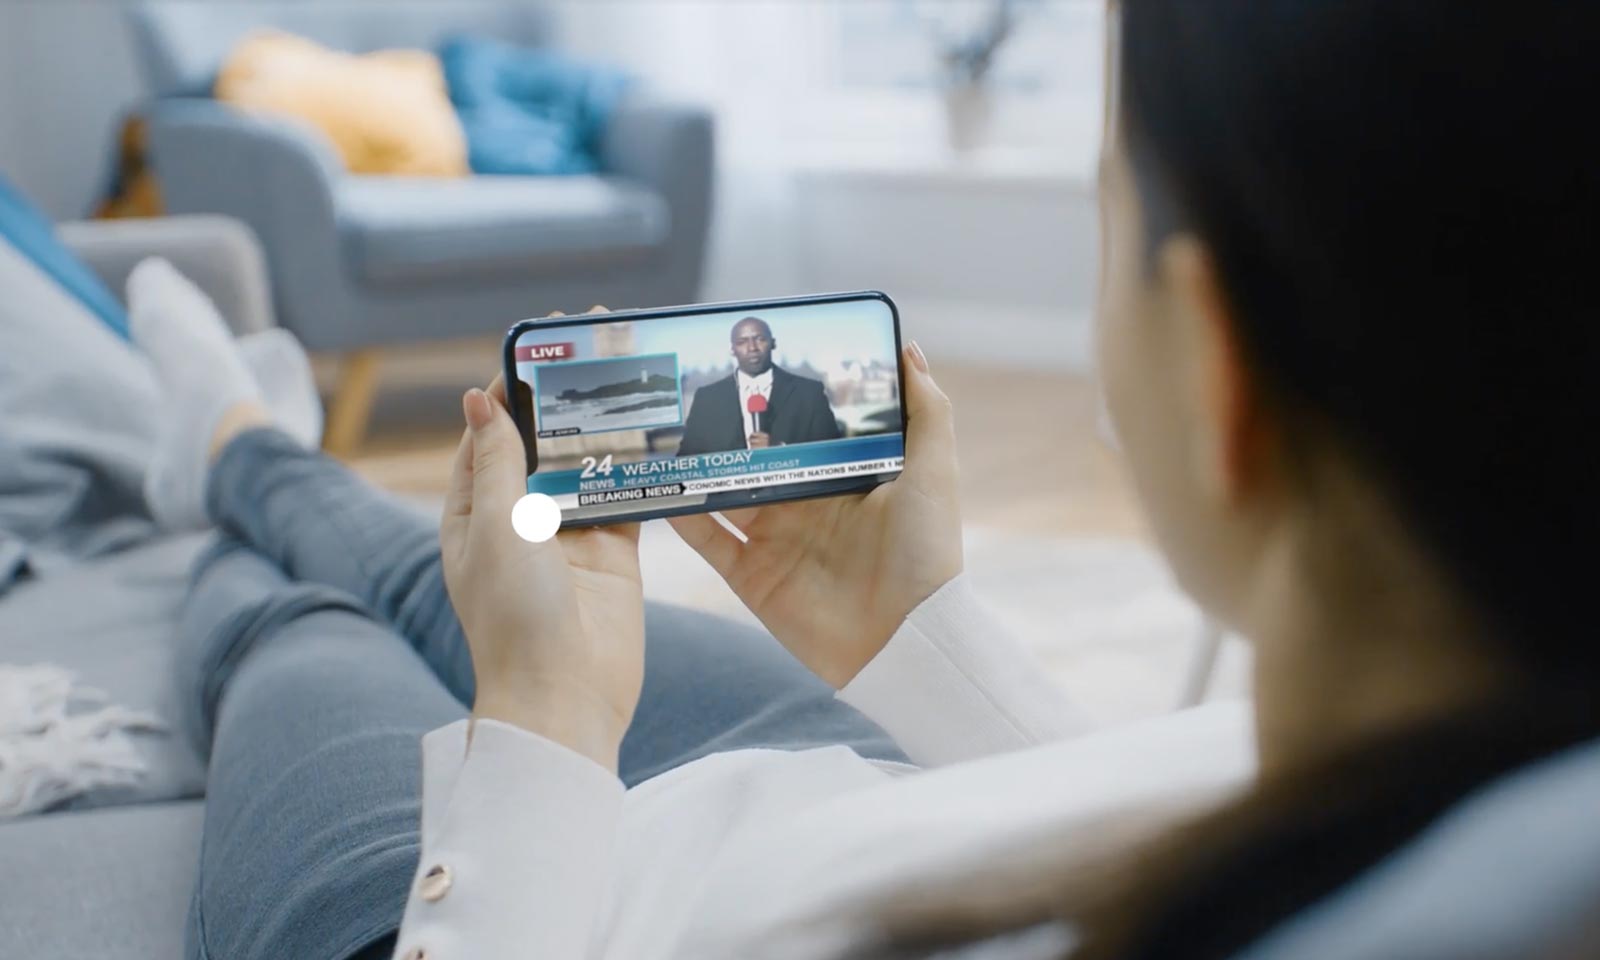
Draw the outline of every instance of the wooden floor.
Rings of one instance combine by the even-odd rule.
[[[967,523],[1044,536],[1142,536],[1142,527],[1119,463],[1097,431],[1097,393],[1089,378],[1075,374],[963,366],[932,357],[933,372],[954,403],[962,477],[962,510]],[[451,458],[460,434],[459,393],[470,385],[486,383],[496,369],[497,344],[477,343],[386,355],[380,377],[382,387],[369,438],[351,465],[379,485],[410,494],[438,495],[444,492]],[[319,374],[326,377],[331,368],[319,361]]]

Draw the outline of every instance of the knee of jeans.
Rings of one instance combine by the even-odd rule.
[[[201,872],[190,902],[185,934],[187,960],[276,960],[282,956],[347,960],[390,955],[380,945],[392,942],[399,929],[421,851],[415,826],[403,826],[356,843],[342,838],[332,844],[299,844],[299,852],[282,850],[241,870],[202,855]],[[263,889],[272,891],[264,900]]]
[[[234,606],[249,598],[292,583],[282,568],[247,542],[229,533],[220,532],[197,554],[189,571],[187,613],[199,603],[202,607],[209,600],[212,606]]]
[[[279,579],[236,589],[219,600],[227,609],[184,618],[179,627],[186,635],[189,655],[183,662],[191,673],[184,684],[190,696],[186,722],[191,739],[204,755],[209,755],[218,707],[228,686],[250,654],[299,619],[327,610],[342,610],[363,617],[370,616],[358,600],[346,592],[325,585],[285,581],[279,573]]]
[[[196,556],[191,566],[189,584],[191,588],[215,567],[226,563],[229,557],[251,551],[250,547],[238,538],[226,533],[217,533]]]

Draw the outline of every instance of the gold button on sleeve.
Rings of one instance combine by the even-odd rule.
[[[449,867],[442,864],[436,864],[428,869],[423,875],[419,882],[418,892],[423,899],[428,902],[436,902],[444,898],[453,885],[453,874]]]

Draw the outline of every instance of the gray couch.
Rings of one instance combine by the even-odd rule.
[[[147,2],[133,8],[136,43],[156,100],[149,110],[149,149],[169,213],[226,213],[250,224],[266,248],[280,320],[312,351],[350,352],[396,344],[498,333],[516,320],[557,310],[580,311],[600,302],[617,308],[694,302],[699,288],[710,211],[713,156],[712,121],[703,109],[635,100],[618,108],[603,137],[600,175],[561,177],[474,176],[456,180],[347,176],[326,138],[300,122],[242,114],[208,98],[213,75],[234,44],[252,29],[270,25],[353,53],[394,46],[430,48],[450,33],[474,33],[532,46],[547,42],[549,23],[536,4],[450,0],[375,3],[364,0],[259,3]],[[375,377],[371,350],[350,357],[349,381],[327,418],[329,448],[348,449],[358,440]]]

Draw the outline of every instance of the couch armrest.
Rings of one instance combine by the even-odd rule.
[[[601,146],[601,164],[604,171],[653,185],[668,203],[671,219],[671,269],[683,272],[690,290],[698,288],[711,213],[714,164],[714,125],[710,112],[701,107],[644,101],[623,103],[610,119]]]
[[[336,220],[334,184],[344,173],[342,163],[328,138],[306,123],[289,118],[248,113],[208,99],[172,98],[153,102],[148,109],[150,155],[167,211],[176,214],[224,214],[244,222],[255,234],[265,252],[280,322],[309,343],[314,341],[315,324],[342,311],[341,249]]]
[[[139,261],[150,256],[162,256],[196,284],[214,301],[222,315],[236,334],[255,332],[275,325],[264,257],[256,238],[245,224],[233,218],[213,215],[194,215],[135,220],[69,222],[58,227],[62,241],[87,263],[121,299],[127,276]]]

